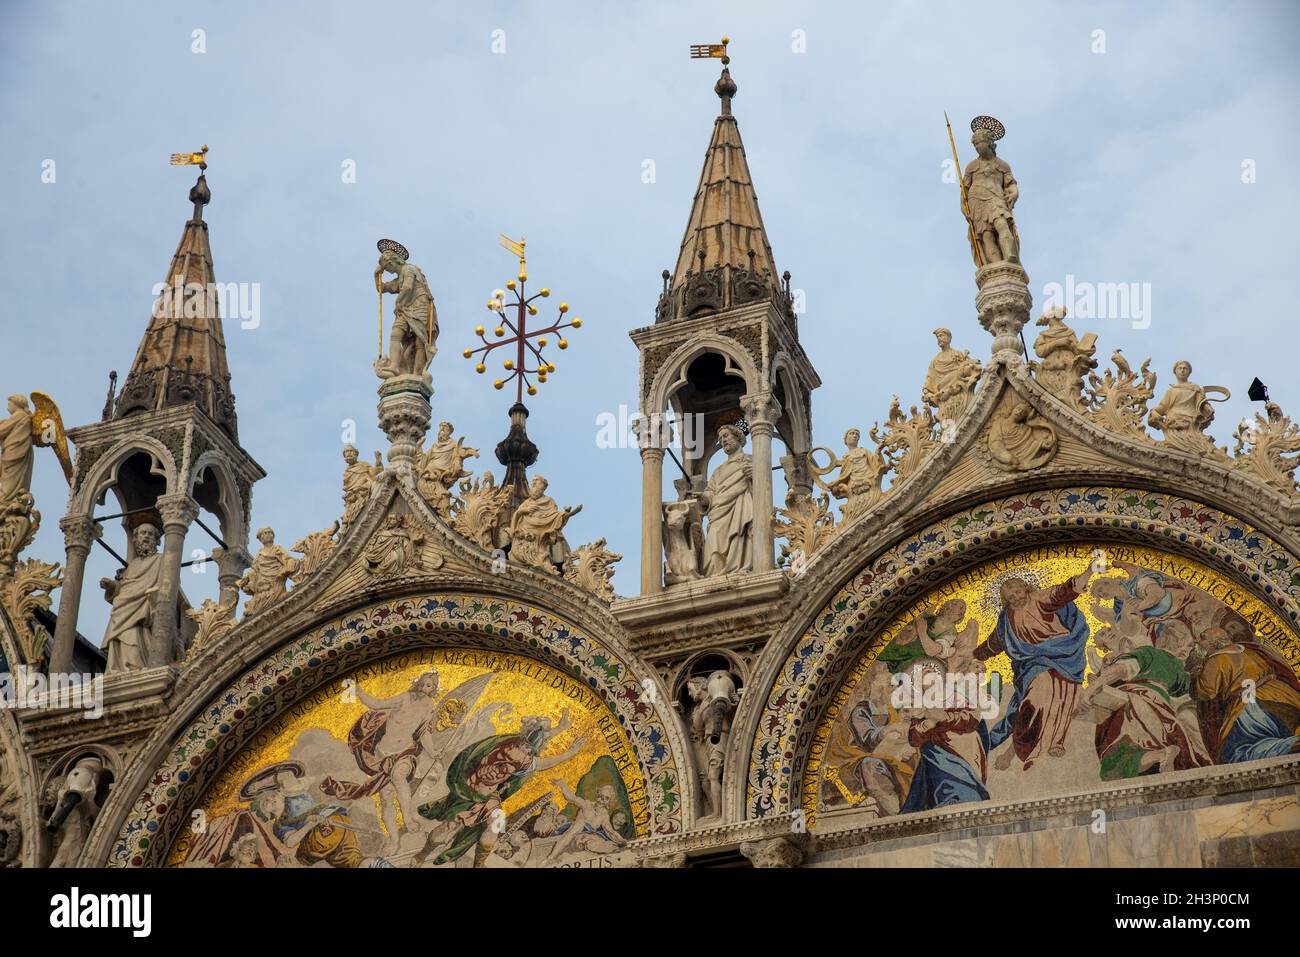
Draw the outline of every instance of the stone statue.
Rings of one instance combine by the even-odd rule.
[[[1193,366],[1188,361],[1180,360],[1172,367],[1176,380],[1167,390],[1157,406],[1149,412],[1148,421],[1151,427],[1164,432],[1164,442],[1177,449],[1194,454],[1206,454],[1224,458],[1227,454],[1216,448],[1211,437],[1204,434],[1204,429],[1210,425],[1215,415],[1208,393],[1222,394],[1221,402],[1231,397],[1228,389],[1220,386],[1199,386],[1189,381]]]
[[[32,416],[26,397],[20,394],[8,396],[7,407],[9,416],[0,422],[0,503],[14,501],[22,492],[30,490],[34,464],[34,450]]]
[[[1084,377],[1099,365],[1094,357],[1096,333],[1089,333],[1080,339],[1063,321],[1068,311],[1064,306],[1055,306],[1046,310],[1035,324],[1045,327],[1034,341],[1034,352],[1043,361],[1031,364],[1036,381],[1049,393],[1079,411],[1086,409],[1087,403],[1083,396]]]
[[[1009,165],[996,155],[996,142],[1005,132],[1001,124],[989,117],[977,117],[972,123],[972,143],[979,157],[966,166],[963,176],[971,226],[978,240],[985,265],[1003,261],[1019,263],[1019,241],[1012,212],[1018,199],[1018,187]]]
[[[467,458],[479,456],[479,450],[464,445],[464,438],[452,440],[453,424],[444,420],[439,427],[438,438],[420,458],[417,471],[417,486],[421,495],[434,511],[445,519],[449,519],[451,515],[451,489],[460,480],[471,474],[462,467]]]
[[[133,531],[130,561],[113,579],[101,579],[100,584],[112,606],[110,617],[102,647],[107,654],[106,673],[148,668],[148,648],[156,613],[155,598],[160,589],[163,570],[162,555],[157,552],[159,529],[151,523],[142,523]]]
[[[343,491],[344,513],[342,519],[342,527],[345,531],[361,512],[370,494],[376,478],[383,469],[380,452],[375,452],[373,465],[359,461],[359,453],[356,447],[349,444],[342,450],[346,465],[343,477]]]
[[[968,351],[952,349],[952,334],[948,329],[940,327],[933,331],[941,351],[930,361],[922,391],[922,399],[926,404],[935,408],[940,422],[949,421],[954,422],[961,417],[969,401],[982,370],[980,362],[970,356]]]
[[[299,574],[301,564],[282,546],[275,544],[275,533],[269,526],[258,529],[257,538],[261,546],[248,571],[236,583],[237,587],[250,597],[245,606],[245,617],[255,614],[285,598],[288,593],[288,582]]]
[[[707,676],[696,676],[688,680],[687,691],[692,703],[690,718],[691,739],[696,752],[697,768],[708,816],[717,818],[722,812],[722,785],[726,751],[732,719],[740,698],[734,679],[728,671],[718,669]]]
[[[434,301],[423,272],[408,262],[409,254],[405,247],[390,239],[379,240],[380,260],[374,271],[375,287],[381,293],[391,293],[396,295],[391,328],[389,354],[375,361],[375,373],[384,380],[400,375],[420,376],[427,382],[432,381],[426,369],[435,355],[439,328]],[[385,281],[382,277],[383,273],[393,273],[396,279]]]
[[[51,796],[54,809],[46,825],[46,830],[55,835],[56,847],[49,866],[53,868],[75,867],[100,809],[96,798],[104,768],[102,758],[89,756],[78,760],[68,772],[57,792]]]
[[[539,474],[530,483],[528,496],[517,506],[509,526],[511,560],[535,567],[551,569],[566,562],[570,551],[562,532],[568,520],[583,509],[581,505],[560,510],[553,498],[544,494],[549,483]]]
[[[665,584],[670,585],[700,579],[704,546],[703,515],[698,498],[690,495],[690,482],[684,478],[674,481],[679,496],[677,501],[663,503],[663,540],[665,552]]]
[[[1037,413],[1029,403],[1021,401],[1005,404],[992,419],[985,443],[990,455],[996,464],[1005,469],[1021,471],[1043,466],[1054,457],[1057,449],[1057,436],[1051,425]]]
[[[373,576],[390,577],[404,574],[418,566],[425,539],[424,527],[412,515],[390,512],[365,549],[363,557],[367,569]]]
[[[752,565],[753,514],[752,473],[753,464],[750,456],[742,451],[746,436],[735,425],[725,425],[718,430],[718,439],[727,458],[714,470],[700,499],[701,506],[708,520],[705,543],[704,574],[708,577],[749,570]]]
[[[606,538],[600,538],[596,542],[579,546],[565,563],[564,578],[587,590],[605,602],[612,602],[615,596],[611,581],[615,573],[613,566],[616,562],[621,561],[623,556],[608,549]]]
[[[844,501],[841,511],[843,521],[848,522],[863,514],[883,498],[882,483],[890,465],[878,451],[860,447],[861,431],[851,427],[844,435],[846,450],[842,457],[838,457],[824,447],[817,448],[828,453],[831,462],[824,467],[813,466],[815,482],[836,499]],[[830,482],[823,481],[823,476],[838,467],[839,475]]]

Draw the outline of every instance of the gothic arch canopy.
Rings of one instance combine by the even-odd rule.
[[[635,797],[643,811],[637,823],[637,836],[676,834],[683,829],[682,771],[663,707],[613,645],[562,617],[515,599],[444,589],[381,601],[344,614],[286,642],[216,694],[180,711],[193,715],[162,736],[156,769],[129,811],[106,826],[115,837],[100,863],[115,867],[156,866],[165,862],[172,845],[188,831],[191,813],[214,780],[277,718],[316,691],[368,664],[436,649],[473,649],[530,659],[582,686],[607,711],[609,734],[625,737],[635,761],[634,777],[644,792]]]
[[[1126,487],[1078,486],[1027,491],[964,508],[908,534],[864,563],[828,600],[803,612],[771,643],[752,684],[754,707],[740,724],[732,785],[747,818],[764,817],[801,808],[807,767],[818,746],[818,731],[851,667],[889,624],[932,589],[993,558],[1039,546],[1107,543],[1124,544],[1189,558],[1251,595],[1260,636],[1284,653],[1293,670],[1300,667],[1300,561],[1283,546],[1251,524],[1205,504],[1171,494]]]

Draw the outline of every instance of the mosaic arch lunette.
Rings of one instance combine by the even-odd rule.
[[[344,615],[280,646],[212,699],[183,730],[120,829],[106,863],[109,867],[143,867],[164,865],[173,846],[189,837],[193,811],[214,786],[219,792],[225,770],[247,767],[258,747],[271,749],[293,721],[332,726],[342,718],[306,719],[313,701],[327,709],[339,706],[328,690],[351,676],[363,690],[371,680],[378,691],[386,687],[384,674],[446,670],[443,691],[471,677],[495,672],[554,687],[549,691],[533,690],[536,700],[552,710],[562,696],[573,702],[573,715],[609,736],[607,741],[592,743],[590,759],[607,758],[616,768],[622,754],[629,753],[635,766],[617,768],[632,812],[636,836],[673,834],[682,830],[682,806],[678,766],[661,713],[627,664],[598,639],[546,610],[507,598],[446,592],[384,601]],[[500,731],[518,727],[521,715],[504,714],[488,715]],[[477,704],[493,703],[491,682]],[[349,776],[360,776],[354,763]],[[408,655],[405,667],[395,663]]]
[[[958,512],[895,545],[853,576],[817,613],[789,650],[770,688],[751,749],[746,788],[746,815],[753,818],[816,805],[816,795],[804,794],[804,783],[814,783],[811,765],[826,756],[837,698],[847,704],[846,680],[867,654],[864,677],[873,657],[891,643],[890,628],[914,627],[925,599],[942,600],[946,583],[966,581],[975,590],[1014,574],[1012,567],[971,572],[991,560],[1036,548],[1062,548],[1044,567],[1044,575],[1052,565],[1089,567],[1095,549],[1126,554],[1138,568],[1163,561],[1170,577],[1203,575],[1210,590],[1236,589],[1232,600],[1247,609],[1256,637],[1271,648],[1273,662],[1290,667],[1282,683],[1293,682],[1300,665],[1297,619],[1300,615],[1300,562],[1282,546],[1252,526],[1211,507],[1172,495],[1123,488],[1077,487],[1027,493],[1001,498]],[[995,606],[957,622],[979,621],[979,641],[989,637],[983,617],[996,622]],[[1094,650],[1080,649],[1089,668],[1106,658],[1093,640],[1091,620],[1088,639]],[[1114,567],[1104,575],[1146,589],[1146,581],[1131,583],[1136,574]],[[1086,620],[1097,602],[1090,593],[1075,602]],[[1005,656],[989,661],[986,669],[1013,675]],[[1114,607],[1111,601],[1099,603],[1106,614]]]

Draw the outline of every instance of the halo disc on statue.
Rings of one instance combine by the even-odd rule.
[[[981,129],[987,130],[995,142],[1001,139],[1005,136],[1005,129],[1002,123],[994,117],[986,115],[982,115],[974,118],[971,122],[971,129],[973,133]]]
[[[400,243],[391,239],[382,239],[377,242],[377,248],[381,254],[390,250],[396,253],[402,260],[409,260],[409,251]]]

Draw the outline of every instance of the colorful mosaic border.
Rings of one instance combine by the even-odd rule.
[[[950,516],[884,553],[852,578],[820,611],[788,655],[770,691],[752,746],[747,782],[746,818],[787,812],[795,805],[801,768],[821,713],[837,687],[844,662],[851,663],[875,630],[884,626],[911,596],[957,573],[951,566],[1003,552],[1012,539],[1018,545],[1085,534],[1140,538],[1148,543],[1190,554],[1253,585],[1263,600],[1276,606],[1283,620],[1295,625],[1300,619],[1300,562],[1260,530],[1217,509],[1169,494],[1114,487],[1078,487],[1023,493],[982,504]]]
[[[384,602],[348,614],[278,648],[211,699],[207,707],[177,736],[175,745],[136,802],[109,855],[108,867],[160,866],[193,806],[229,759],[268,722],[297,699],[363,663],[417,648],[456,646],[480,647],[527,655],[580,678],[601,698],[627,734],[646,786],[652,835],[670,835],[682,831],[680,778],[663,719],[646,699],[643,686],[626,663],[601,642],[548,611],[509,599],[466,594],[433,594]]]

